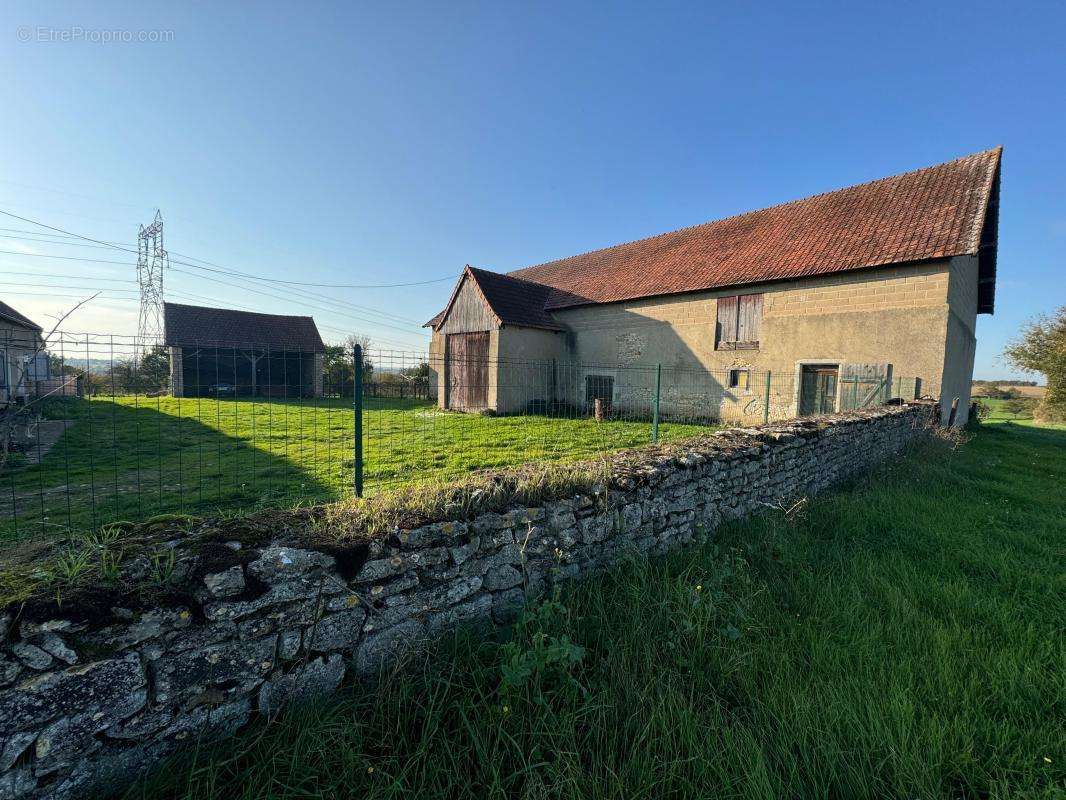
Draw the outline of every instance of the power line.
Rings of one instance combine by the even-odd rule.
[[[7,211],[0,210],[0,213],[18,220],[43,227],[63,234],[94,243],[108,246],[117,249],[132,253],[137,255],[137,251],[104,241],[78,234],[31,219],[17,215]]]
[[[200,301],[205,301],[212,302],[215,298],[184,292],[171,290],[167,292],[169,296]],[[332,330],[344,334],[356,334],[355,330],[330,325],[316,321],[316,326],[323,329]],[[376,336],[371,336],[375,341],[379,341],[383,343],[392,345],[402,349],[411,347],[411,343],[404,343]],[[256,309],[246,306],[238,304],[230,304],[235,308],[252,312],[258,313]]]
[[[84,194],[48,187],[24,183],[7,179],[0,179],[0,183],[6,184],[35,191],[39,191],[97,202],[103,201],[105,203],[114,206],[122,206],[143,211],[151,207],[117,201],[106,198]]]
[[[29,284],[21,282],[0,282],[0,286],[30,286],[67,291],[99,292],[103,299],[131,302],[139,302],[139,291],[134,289],[100,288],[95,287],[45,284]],[[58,298],[66,299],[84,298],[84,294],[58,294],[53,291],[41,292],[8,290],[4,289],[1,294],[8,295]],[[189,292],[170,290],[168,294],[174,297],[202,302],[217,302],[216,298],[196,294]],[[372,335],[371,339],[402,349],[412,348],[412,344]],[[357,334],[356,330],[318,322],[318,327],[344,334]],[[256,313],[256,309],[236,303],[229,303],[232,307]],[[62,277],[77,278],[85,276],[50,276],[48,277]],[[116,294],[135,295],[132,297],[121,297]]]
[[[320,288],[340,288],[363,289],[396,288],[403,288],[426,285],[455,280],[455,276],[449,276],[441,278],[423,281],[386,284],[337,284],[291,281],[271,278],[265,278],[221,267],[203,259],[193,259],[220,269],[212,271],[221,271],[234,276],[259,280],[264,280],[277,283],[296,286],[310,286]],[[175,254],[189,258],[195,258],[186,254],[182,254],[175,251]],[[193,266],[186,262],[175,262]]]
[[[300,295],[305,295],[330,304],[346,306],[351,308],[397,321],[409,323],[417,328],[421,324],[415,320],[342,300],[338,300],[309,290],[285,287],[287,291]],[[123,266],[137,266],[131,262],[124,262],[102,259],[93,259],[76,256],[67,256],[44,253],[25,253],[17,251],[0,250],[2,254],[47,258],[95,263],[112,264]],[[183,265],[192,268],[220,274],[233,275],[237,274],[205,268],[199,265],[177,260],[169,263]],[[254,277],[250,280],[273,283],[272,279]],[[77,246],[95,247],[95,245],[79,245]],[[46,242],[52,244],[63,244],[59,242]]]
[[[85,295],[81,294],[77,295],[55,294],[51,292],[25,292],[8,290],[4,290],[3,295],[10,295],[40,296],[54,298],[79,298],[84,299]],[[105,296],[104,299],[119,300],[124,300],[134,302],[136,299],[132,297],[115,297]],[[105,289],[105,290],[91,289],[87,291],[93,291],[100,293],[107,291],[113,292],[122,290]],[[68,288],[66,287],[56,287],[59,288]]]
[[[133,262],[123,262],[99,259],[89,259],[72,256],[63,256],[47,254],[0,250],[0,254],[23,256],[51,258],[89,263],[103,263],[124,266],[138,266]],[[173,263],[186,264],[180,261],[172,262],[170,269],[174,271],[204,280],[210,280],[217,283],[254,292],[265,296],[290,302],[293,298],[271,294],[254,289],[250,287],[232,283],[203,275],[198,275],[173,267]],[[332,313],[357,319],[363,322],[392,328],[403,331],[403,329],[389,323],[348,314],[332,309],[312,305],[304,299],[303,304],[326,313]],[[334,301],[330,300],[326,302],[342,303],[344,301]],[[298,292],[306,290],[290,290],[290,292]],[[193,269],[198,265],[189,264]],[[418,323],[412,323],[413,328]],[[404,332],[411,333],[409,330]]]
[[[84,279],[84,275],[61,274],[53,273],[27,272],[0,270],[0,275],[7,275],[37,277],[63,278]],[[125,283],[136,283],[136,280],[112,278],[93,277],[94,281],[114,282]],[[8,265],[0,265],[1,266],[10,266]]]
[[[236,271],[232,271],[205,261],[217,269],[211,269],[202,265],[179,261],[172,262],[196,269],[266,282],[300,286],[312,286],[328,288],[380,288],[403,287],[441,282],[452,278],[435,279],[431,281],[373,285],[337,284],[320,284],[308,282],[294,282],[263,278]],[[57,233],[125,252],[133,253],[138,252],[113,243],[79,234],[6,211],[0,209],[0,214],[51,230]],[[340,312],[333,309],[312,306],[304,300],[305,305],[323,312],[347,317],[364,323],[393,329],[409,335],[420,335],[400,327],[376,320]],[[18,256],[47,257],[89,263],[106,263],[127,266],[132,263],[101,259],[89,259],[77,257],[0,250],[0,252]],[[201,275],[194,275],[183,270],[175,270],[185,274],[273,298],[291,302],[292,297],[283,297],[248,287]],[[371,309],[365,309],[371,313],[386,316],[393,316]],[[343,301],[323,300],[327,302],[338,303]],[[298,292],[307,290],[288,290]]]
[[[269,285],[269,279],[253,278],[252,280],[268,282],[268,288],[282,288],[298,297],[303,296],[319,301],[342,306],[383,317],[403,323],[407,323],[416,327],[422,327],[418,321],[372,308],[333,298],[323,294],[304,289],[299,289],[288,287],[277,287]],[[207,269],[187,262],[178,261],[173,263],[178,263],[196,269]],[[216,270],[206,270],[214,273]],[[220,273],[230,275],[232,273]]]
[[[374,289],[385,288],[406,288],[415,286],[426,285],[455,280],[455,275],[430,280],[385,284],[340,284],[290,281],[272,278],[268,279],[234,270],[229,269],[205,260],[175,252],[175,255],[182,255],[186,258],[193,258],[234,276],[253,279],[266,280],[277,283],[294,286],[310,286],[324,288]],[[63,234],[87,241],[132,253],[137,251],[101,240],[75,233],[6,211],[0,210],[1,214]],[[192,264],[185,263],[186,266],[197,266]]]
[[[196,264],[176,259],[171,262],[210,272],[245,278],[266,283],[280,283],[287,286],[291,283],[266,277],[237,272],[223,268],[213,269],[200,264],[215,266],[212,262],[190,256],[184,257],[200,263]],[[50,238],[33,238],[0,233],[0,238],[12,239],[34,243],[52,244],[62,246],[79,247],[97,249],[109,249],[110,245],[101,245],[59,240],[58,235],[48,234],[38,234],[38,236],[49,236]],[[335,303],[339,302],[357,309],[417,325],[421,324],[414,320],[345,301],[338,301],[333,298],[306,290],[289,290],[293,291],[302,291],[309,295],[319,299]],[[25,253],[24,255],[73,259],[79,258],[72,256],[52,256],[40,253]],[[17,229],[0,228],[0,231],[11,231],[15,233],[34,233]],[[319,284],[306,283],[300,285],[319,286]],[[97,263],[119,263],[121,262],[100,261]],[[175,254],[182,255],[176,251],[169,251]],[[0,251],[9,253],[19,251]]]
[[[11,233],[0,233],[0,238],[35,243],[93,249],[114,249],[109,246],[65,240],[60,238],[56,235],[45,233],[36,236],[18,235]]]
[[[292,298],[265,292],[258,288],[254,288],[207,276],[191,273],[171,266],[172,271],[193,276],[201,279],[236,288],[275,299],[291,302]],[[366,318],[319,306],[315,306],[303,300],[302,304],[310,308],[340,316],[348,317],[364,323],[368,323],[397,330],[408,335],[417,335],[408,329],[376,320],[367,320]]]
[[[103,291],[105,290],[92,286],[67,286],[43,283],[33,283],[6,281],[0,281],[0,285],[25,286],[44,288],[55,288],[65,290],[76,290]],[[136,290],[127,290],[112,288],[105,291],[137,293]]]
[[[122,266],[138,266],[133,262],[124,262],[111,260],[86,258],[75,256],[66,256],[42,253],[25,253],[18,251],[0,250],[0,254],[45,258],[91,263],[110,264]],[[293,289],[289,288],[288,291],[297,295],[301,293],[313,296],[325,302],[347,306],[403,322],[409,322],[413,326],[419,326],[416,321],[400,317],[366,307],[353,304],[346,301],[335,300],[301,289]],[[171,270],[202,279],[212,280],[210,278],[174,268],[172,264],[178,264],[215,273],[219,270],[212,270],[182,261],[169,261]],[[215,281],[239,288],[248,288],[240,285]],[[266,295],[278,299],[290,300],[293,298],[280,298],[276,295]],[[386,324],[379,323],[375,320],[364,320],[378,324]],[[254,278],[252,280],[267,280]],[[319,309],[325,311],[330,309]]]
[[[125,262],[110,260],[85,258],[74,256],[65,256],[41,253],[27,253],[19,251],[0,250],[0,254],[16,255],[26,257],[38,257],[77,261],[91,263],[97,263],[112,264],[126,266],[136,266],[136,262]]]

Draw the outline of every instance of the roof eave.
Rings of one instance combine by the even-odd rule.
[[[724,284],[658,293],[641,294],[607,301],[589,300],[557,306],[553,305],[545,307],[546,313],[557,313],[572,309],[669,297],[689,295],[706,292],[739,291],[834,275],[857,273],[897,266],[913,266],[943,261],[957,255],[973,255],[968,252],[940,254],[926,258],[903,261],[890,261],[852,267],[844,270],[812,275],[806,275]]]
[[[558,325],[536,324],[522,323],[506,322],[500,327],[523,328],[537,330],[543,330],[551,332],[563,332],[567,329]]]

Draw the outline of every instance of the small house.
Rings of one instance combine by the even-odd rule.
[[[0,404],[24,401],[37,393],[39,382],[49,378],[49,364],[41,327],[4,302],[0,301]]]

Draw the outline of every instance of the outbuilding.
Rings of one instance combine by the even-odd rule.
[[[169,351],[172,394],[177,397],[214,396],[316,397],[322,395],[325,346],[313,318],[306,316],[291,316],[170,303],[164,305],[164,342]]]

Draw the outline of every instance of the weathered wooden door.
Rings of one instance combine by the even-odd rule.
[[[458,410],[482,410],[488,407],[489,366],[488,361],[490,332],[480,332],[448,334],[446,342],[447,351],[446,376],[446,408]]]
[[[838,366],[802,366],[801,377],[800,406],[799,411],[800,416],[831,413],[836,410],[836,403],[838,372]]]

